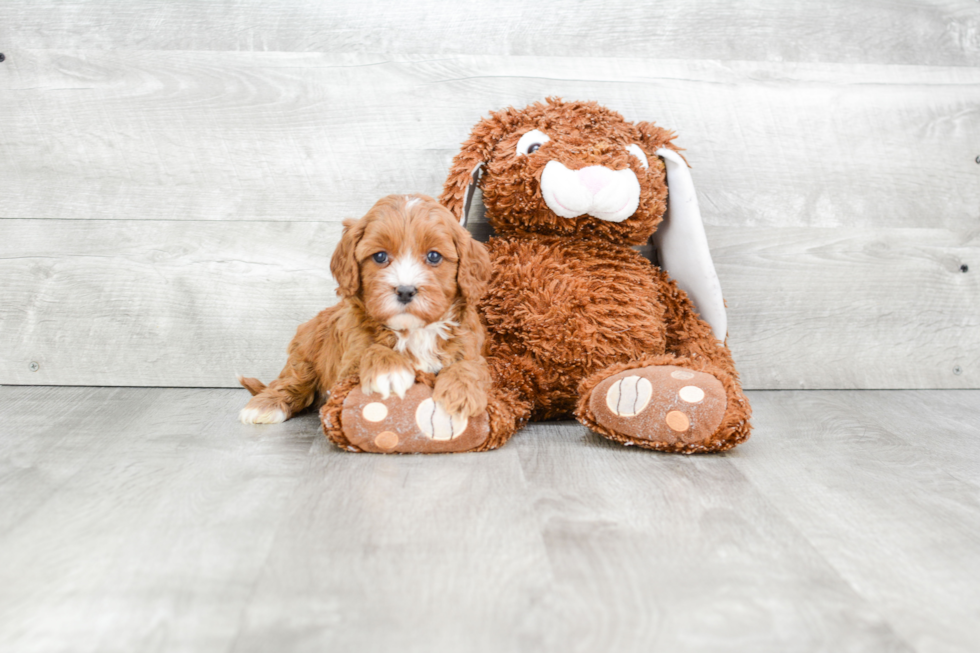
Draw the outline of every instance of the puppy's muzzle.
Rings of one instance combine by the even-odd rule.
[[[409,286],[404,285],[396,287],[396,295],[398,300],[401,304],[406,305],[412,302],[417,293],[417,288],[414,286]]]

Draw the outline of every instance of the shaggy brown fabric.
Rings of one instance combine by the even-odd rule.
[[[480,181],[487,217],[498,235],[487,243],[494,266],[489,288],[479,307],[488,331],[485,353],[493,381],[488,403],[491,433],[487,449],[501,445],[528,421],[574,417],[608,439],[640,447],[686,453],[721,451],[732,447],[749,437],[751,410],[739,384],[730,350],[713,336],[709,326],[699,318],[687,295],[664,273],[628,246],[647,242],[664,216],[667,192],[665,167],[655,153],[661,146],[675,149],[672,133],[647,122],[631,124],[616,113],[594,103],[551,100],[522,109],[506,108],[479,122],[457,156],[440,200],[459,216],[474,167],[483,162],[485,171]],[[727,407],[720,427],[703,442],[667,443],[631,438],[599,425],[588,408],[592,390],[604,379],[621,371],[649,365],[673,365],[713,374],[725,388]],[[540,194],[541,172],[551,159],[573,171],[596,164],[615,170],[631,168],[640,182],[640,202],[635,214],[618,224],[585,215],[570,220],[553,214]],[[537,128],[552,138],[531,155],[517,155],[515,147],[522,134]],[[640,145],[649,160],[648,170],[625,150],[629,144]]]

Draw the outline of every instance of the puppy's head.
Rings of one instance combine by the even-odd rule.
[[[344,220],[344,233],[331,261],[331,271],[339,285],[337,293],[344,297],[359,297],[372,318],[392,329],[402,330],[424,326],[445,317],[455,301],[473,306],[485,291],[490,271],[489,257],[484,246],[475,241],[446,208],[430,197],[417,195],[393,195],[380,199],[361,220]]]

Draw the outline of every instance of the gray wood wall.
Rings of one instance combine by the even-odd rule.
[[[599,100],[634,120],[653,120],[676,131],[692,165],[710,240],[730,310],[730,344],[749,388],[885,388],[980,387],[980,21],[980,4],[973,0],[857,3],[843,0],[804,3],[706,0],[645,3],[628,0],[585,2],[385,2],[133,0],[71,1],[3,0],[0,8],[0,215],[0,384],[228,386],[237,372],[269,378],[277,373],[296,325],[336,299],[327,264],[344,217],[361,215],[380,195],[397,192],[438,193],[453,155],[473,124],[490,110],[552,96]]]

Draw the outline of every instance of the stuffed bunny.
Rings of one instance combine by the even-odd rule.
[[[492,262],[492,277],[479,309],[488,333],[484,352],[492,378],[486,419],[469,425],[457,445],[442,450],[485,450],[501,446],[528,421],[573,418],[613,441],[645,448],[684,453],[725,451],[748,438],[751,408],[741,388],[726,340],[726,315],[720,287],[711,259],[688,167],[673,144],[674,134],[649,122],[630,123],[617,113],[595,103],[549,100],[520,109],[505,108],[480,121],[455,158],[440,201],[465,224],[475,188],[481,188],[487,219],[496,232],[487,244]],[[344,397],[332,397],[322,412],[327,433],[342,439]],[[646,244],[652,238],[661,268],[654,265],[631,246]],[[365,401],[348,402],[348,415]]]

